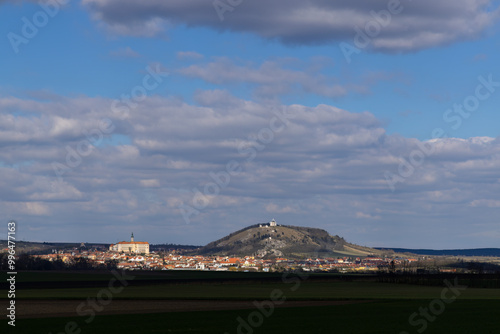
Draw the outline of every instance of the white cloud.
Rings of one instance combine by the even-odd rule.
[[[470,204],[470,206],[475,207],[482,207],[499,208],[500,206],[500,201],[498,200],[486,199],[482,199],[480,200],[473,200]]]
[[[295,209],[289,206],[281,207],[273,203],[271,203],[266,206],[266,211],[270,213],[295,213],[296,211]]]
[[[28,203],[23,203],[25,204],[26,214],[34,216],[46,215],[45,216],[50,214],[50,211],[47,205],[43,204],[39,202],[26,202]]]
[[[381,216],[368,214],[366,213],[360,212],[356,212],[356,213],[355,217],[358,218],[362,219],[379,220],[381,219]]]
[[[83,97],[51,99],[43,101],[29,98],[0,99],[0,105],[7,105],[0,124],[0,173],[0,210],[10,217],[29,221],[31,227],[72,223],[92,230],[94,224],[129,228],[144,223],[152,229],[186,227],[179,208],[180,203],[192,205],[196,191],[204,192],[209,183],[225,184],[218,193],[206,196],[209,203],[190,223],[197,228],[191,233],[176,231],[188,243],[208,242],[227,233],[223,226],[241,227],[270,219],[270,215],[289,224],[321,227],[352,240],[358,229],[366,230],[367,237],[381,232],[367,222],[375,220],[393,231],[403,228],[414,231],[412,236],[429,237],[426,224],[469,231],[476,229],[479,223],[491,229],[495,222],[491,211],[499,207],[496,199],[500,185],[500,142],[494,138],[479,137],[466,140],[453,138],[434,140],[435,154],[426,157],[425,163],[391,193],[384,176],[385,171],[397,171],[400,156],[406,156],[417,147],[418,140],[387,134],[376,117],[369,113],[354,113],[327,105],[309,107],[300,105],[280,106],[241,100],[224,91],[199,91],[196,98],[207,103],[198,106],[159,96],[150,96],[124,118],[111,112],[109,99]],[[67,164],[67,147],[73,148],[86,139],[84,132],[96,128],[103,117],[111,118],[116,128],[113,133],[131,138],[129,145],[101,145],[81,159],[81,163],[68,169],[59,182],[51,163]],[[229,161],[239,162],[241,171],[227,182],[213,177],[224,174]],[[21,109],[27,113],[17,114],[11,111]],[[109,230],[107,240],[116,232]],[[378,241],[387,237],[380,233]]]
[[[132,47],[127,46],[127,47],[115,50],[110,52],[110,55],[114,57],[131,58],[137,58],[141,56],[140,54],[131,48]]]
[[[277,96],[299,94],[311,94],[331,98],[339,98],[353,92],[360,94],[370,93],[372,87],[382,81],[395,81],[407,84],[410,80],[399,74],[380,71],[370,73],[359,79],[362,84],[354,84],[344,78],[335,75],[325,74],[325,70],[332,66],[332,61],[325,57],[316,57],[304,62],[294,58],[278,59],[257,64],[250,62],[237,61],[223,57],[216,57],[209,62],[192,65],[177,70],[177,72],[184,76],[200,79],[212,84],[225,86],[229,88],[239,84],[252,89],[257,97],[269,98]]]
[[[140,180],[140,182],[141,186],[149,188],[154,187],[160,187],[160,183],[159,180],[155,179],[142,179],[144,180]]]
[[[209,27],[218,30],[227,30],[239,32],[249,32],[270,40],[279,40],[285,43],[296,45],[328,44],[343,41],[352,42],[356,34],[354,27],[364,28],[368,22],[377,22],[372,13],[388,9],[388,0],[361,1],[339,0],[326,2],[321,0],[306,1],[298,0],[279,0],[271,2],[262,0],[246,1],[224,13],[222,22],[211,1],[199,0],[186,1],[182,0],[150,0],[146,2],[139,2],[131,0],[82,0],[97,20],[104,22],[117,33],[138,36],[153,36],[162,32],[165,24]],[[498,20],[498,9],[494,6],[496,2],[489,0],[422,0],[418,1],[401,1],[401,5],[391,17],[390,22],[384,20],[379,26],[379,32],[372,41],[370,47],[377,51],[390,52],[409,52],[477,38],[490,26]]]
[[[185,76],[201,79],[213,84],[249,84],[256,85],[258,89],[257,93],[264,96],[281,95],[289,93],[293,90],[296,85],[301,86],[303,91],[323,96],[332,97],[339,97],[347,94],[347,90],[333,81],[328,82],[325,76],[318,73],[309,73],[302,71],[292,70],[283,68],[278,62],[270,61],[266,61],[258,67],[252,66],[252,64],[236,64],[232,60],[225,58],[219,58],[207,64],[193,65],[179,70],[178,72]]]
[[[181,51],[177,52],[177,58],[182,60],[187,59],[192,59],[196,60],[198,59],[202,59],[205,57],[201,54],[193,51]]]

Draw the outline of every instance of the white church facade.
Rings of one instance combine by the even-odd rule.
[[[278,226],[275,220],[276,219],[272,219],[270,222],[263,224],[259,224],[260,229],[261,228],[270,227],[274,227]]]
[[[133,233],[132,233],[130,242],[123,241],[119,242],[116,244],[111,244],[109,248],[109,250],[115,252],[119,252],[141,254],[149,254],[149,243],[147,242],[138,242],[134,241],[134,237]]]

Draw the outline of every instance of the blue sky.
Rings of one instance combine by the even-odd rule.
[[[246,1],[219,16],[212,1],[120,1],[116,0],[44,1],[54,11],[49,16],[39,2],[0,1],[0,51],[2,62],[0,69],[0,208],[5,220],[15,219],[20,223],[19,234],[24,240],[114,242],[126,239],[132,230],[138,238],[154,243],[205,244],[239,228],[275,218],[281,224],[321,227],[352,242],[369,246],[450,248],[495,247],[500,239],[498,224],[500,165],[499,119],[500,87],[498,1],[479,0],[400,2],[392,15],[388,8],[393,1],[352,2],[294,1]],[[356,44],[356,27],[366,30],[369,25],[377,27],[367,45]],[[240,168],[225,182],[216,183],[212,176],[226,173],[230,162],[237,162]],[[360,50],[348,61],[340,47],[347,44]],[[389,21],[376,21],[372,12],[389,14]],[[29,25],[38,23],[38,32],[29,37]],[[453,107],[470,103],[459,115]],[[434,136],[433,130],[442,128],[444,135]]]

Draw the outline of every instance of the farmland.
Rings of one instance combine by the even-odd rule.
[[[425,333],[497,333],[500,328],[496,312],[500,307],[500,289],[468,287],[463,278],[454,282],[453,277],[439,285],[422,285],[380,282],[376,276],[361,276],[247,273],[184,272],[133,272],[121,277],[129,279],[126,285],[116,284],[111,289],[109,283],[114,275],[107,273],[48,272],[19,274],[19,284],[28,284],[17,291],[16,298],[18,307],[16,328],[7,328],[8,333],[66,333],[66,324],[75,333],[113,333],[123,331],[130,333],[261,333],[416,333],[425,327]],[[484,281],[496,279],[485,275]],[[87,287],[77,287],[87,281]],[[419,313],[425,308],[431,313]]]

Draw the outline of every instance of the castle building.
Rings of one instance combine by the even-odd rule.
[[[134,241],[134,236],[132,232],[130,242],[123,241],[119,242],[116,244],[111,244],[109,248],[110,251],[116,252],[133,253],[140,254],[144,253],[145,254],[149,254],[149,244],[148,242],[144,242]]]

